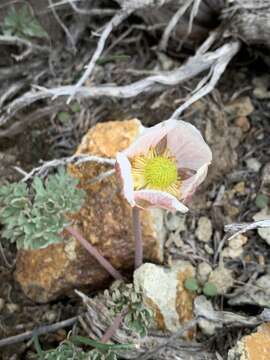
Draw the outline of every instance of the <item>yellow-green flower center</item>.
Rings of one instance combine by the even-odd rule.
[[[176,181],[178,176],[177,172],[177,168],[175,163],[172,159],[161,156],[158,156],[147,160],[144,169],[144,174],[145,180],[149,187],[151,187],[154,189],[158,189],[165,190]]]
[[[146,189],[157,190],[167,192],[177,197],[179,196],[180,192],[180,188],[181,180],[178,174],[177,164],[175,157],[171,156],[169,150],[167,149],[161,154],[156,151],[156,149],[150,148],[147,154],[143,155],[138,155],[131,159],[133,181],[135,190]]]

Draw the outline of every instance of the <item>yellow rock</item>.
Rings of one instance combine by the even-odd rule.
[[[242,338],[233,349],[229,351],[228,360],[270,360],[270,323],[268,322],[258,327],[257,332],[249,335]]]
[[[106,178],[100,182],[91,183],[92,178],[111,168],[106,165],[90,162],[70,166],[69,170],[72,175],[80,179],[79,186],[86,191],[86,202],[80,211],[72,216],[72,221],[87,240],[92,244],[118,269],[124,274],[133,267],[134,251],[134,243],[130,207],[122,196],[114,175]],[[87,287],[91,289],[98,289],[105,286],[111,278],[106,272],[87,252],[75,239],[69,238],[63,243],[51,245],[44,249],[18,252],[17,259],[16,278],[27,296],[37,302],[46,302],[63,295],[69,294],[76,288]],[[115,121],[98,124],[87,132],[78,148],[75,154],[86,154],[114,158],[117,152],[126,148],[138,135],[141,129],[141,124],[137,119],[126,121]],[[163,259],[163,246],[164,236],[162,224],[163,218],[162,210],[144,211],[142,215],[142,225],[145,259],[161,263]]]

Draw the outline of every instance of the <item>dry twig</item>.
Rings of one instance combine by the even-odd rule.
[[[170,21],[166,27],[163,33],[162,38],[159,45],[161,49],[165,51],[167,47],[168,42],[171,34],[173,30],[179,21],[181,17],[182,17],[189,7],[192,4],[193,0],[188,0],[181,6],[179,8]]]
[[[33,337],[33,336],[37,336],[45,334],[56,331],[63,328],[68,327],[72,325],[77,321],[78,317],[79,316],[77,316],[49,325],[42,326],[33,330],[24,332],[24,333],[10,337],[6,338],[0,340],[0,347],[9,346],[13,344],[27,340]]]
[[[74,156],[51,160],[45,162],[40,166],[33,169],[28,173],[23,172],[25,175],[23,179],[22,180],[23,182],[27,181],[33,177],[34,176],[42,176],[46,175],[47,171],[52,168],[55,168],[60,166],[64,166],[69,164],[73,164],[78,165],[82,163],[89,162],[95,162],[100,164],[104,164],[114,166],[116,160],[107,158],[90,155],[72,155]],[[107,172],[107,176],[111,175],[112,174],[111,170],[110,172]],[[22,173],[21,169],[15,168],[15,169]],[[103,179],[104,177],[104,173],[102,178]]]
[[[98,45],[88,65],[87,66],[86,70],[82,76],[73,88],[69,97],[67,103],[70,103],[73,98],[78,90],[85,82],[90,76],[91,75],[97,61],[100,57],[102,53],[105,46],[106,41],[113,30],[116,27],[120,25],[122,21],[123,21],[129,16],[132,11],[124,11],[124,10],[117,13],[115,14],[105,27],[98,42]]]
[[[233,42],[231,43],[225,44],[222,48],[224,52],[220,57],[216,59],[216,62],[212,65],[208,74],[201,80],[190,98],[175,111],[171,117],[171,119],[178,118],[184,110],[192,104],[208,94],[214,89],[221,76],[224,72],[227,66],[236,53],[240,50],[240,42]]]
[[[160,90],[165,86],[174,86],[190,79],[208,69],[213,69],[213,73],[209,82],[201,88],[197,89],[196,93],[174,113],[172,117],[178,117],[182,111],[192,103],[211,91],[225,69],[232,57],[236,54],[240,47],[239,42],[232,42],[224,45],[214,51],[210,51],[190,58],[186,63],[179,68],[168,72],[160,72],[159,74],[147,77],[128,85],[119,86],[111,85],[100,85],[88,87],[79,87],[76,92],[77,98],[98,98],[102,97],[121,98],[131,98],[145,92],[156,91]],[[74,92],[74,85],[68,85],[49,89],[38,87],[38,91],[31,91],[26,93],[22,96],[9,104],[7,111],[9,115],[0,117],[0,126],[4,124],[19,111],[33,103],[39,100],[52,97],[55,98],[61,96],[71,96]]]
[[[236,237],[237,236],[250,230],[253,230],[259,228],[263,228],[270,227],[270,220],[266,219],[267,220],[254,221],[256,222],[246,224],[240,223],[241,224],[238,223],[226,225],[224,229],[227,232],[231,232],[237,230],[236,232],[227,239],[229,241]]]
[[[48,0],[51,10],[55,19],[60,26],[63,30],[69,40],[72,47],[72,49],[74,53],[74,55],[77,51],[76,47],[75,42],[69,30],[62,20],[61,19],[56,10],[54,6],[53,5],[52,0]]]
[[[20,61],[24,59],[29,55],[32,53],[40,53],[49,55],[50,49],[47,47],[34,44],[30,41],[26,39],[23,39],[17,36],[5,35],[0,35],[0,44],[7,45],[14,45],[26,47],[26,51],[25,49],[20,55],[12,55],[14,56],[12,57],[18,61]]]

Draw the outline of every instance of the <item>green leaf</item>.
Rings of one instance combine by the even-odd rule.
[[[216,284],[214,284],[210,282],[206,282],[204,285],[203,290],[202,290],[204,295],[208,296],[209,297],[213,297],[217,295],[218,293],[217,289],[215,285]]]
[[[70,107],[70,108],[73,113],[77,113],[80,112],[81,108],[79,103],[77,102],[75,102],[71,104]]]
[[[48,35],[44,29],[41,26],[36,19],[32,19],[32,21],[28,24],[29,25],[24,27],[23,32],[26,36],[41,38],[47,38],[48,36]]]
[[[129,55],[121,54],[113,54],[115,55],[106,56],[108,57],[103,57],[97,60],[96,63],[98,65],[105,65],[106,63],[117,62],[126,61],[130,59],[130,57]]]
[[[67,112],[61,111],[63,112],[59,112],[58,115],[59,122],[60,120],[63,124],[68,122],[69,121],[71,117],[69,113]]]
[[[4,226],[3,236],[11,242],[17,242],[17,247],[25,249],[34,249],[47,247],[51,244],[63,241],[61,234],[63,230],[69,223],[66,214],[77,212],[82,205],[85,193],[83,190],[76,188],[78,181],[67,174],[63,169],[59,169],[58,173],[48,176],[47,181],[43,182],[39,177],[35,177],[30,189],[23,183],[13,183],[0,188],[0,221]]]
[[[35,176],[33,182],[33,187],[35,191],[38,195],[45,195],[46,193],[42,180],[37,176]]]
[[[255,203],[258,208],[262,209],[267,207],[269,203],[269,196],[266,195],[261,193],[256,196]]]
[[[187,278],[184,283],[184,287],[188,290],[192,292],[196,292],[199,288],[198,282],[197,282],[196,278]]]
[[[34,344],[37,354],[38,355],[40,360],[43,359],[44,359],[44,355],[42,349],[37,335],[35,335],[32,340],[33,340]]]
[[[28,6],[24,5],[17,10],[13,7],[10,8],[5,17],[3,23],[3,33],[7,35],[13,35],[21,37],[31,37],[44,38],[48,38],[48,34],[46,32],[39,23],[35,17],[33,17]]]
[[[138,320],[133,320],[128,323],[129,327],[139,334],[142,337],[146,336],[146,329],[142,322]]]
[[[80,336],[72,336],[71,338],[70,336],[70,341],[75,342],[73,343],[88,345],[95,348],[99,350],[105,351],[112,350],[116,351],[119,350],[128,350],[134,348],[134,345],[132,344],[108,344],[102,343],[92,339]]]

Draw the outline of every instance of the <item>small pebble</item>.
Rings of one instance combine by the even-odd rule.
[[[196,231],[196,235],[199,240],[207,243],[208,242],[211,240],[213,228],[212,230],[212,224],[209,218],[205,217],[200,217],[198,223],[198,225]]]
[[[43,319],[49,321],[47,322],[52,323],[56,320],[57,316],[57,313],[55,311],[51,310],[47,311],[45,314],[44,312]]]
[[[245,183],[244,181],[240,181],[242,182],[238,182],[233,188],[232,191],[233,193],[237,193],[241,195],[245,193]]]
[[[253,170],[251,171],[257,172],[259,171],[262,165],[261,164],[256,158],[250,158],[246,160],[246,162],[248,169]]]
[[[182,215],[170,213],[168,213],[165,218],[165,224],[168,230],[171,231],[184,231],[186,230],[185,221],[185,217]]]
[[[245,235],[241,234],[240,234],[236,236],[229,241],[229,247],[234,250],[241,248],[243,245],[247,243],[248,239]]]
[[[208,277],[212,270],[211,266],[207,263],[205,262],[203,262],[199,264],[197,268],[197,277],[199,282],[203,284],[208,280]]]
[[[227,293],[229,289],[233,286],[234,282],[231,270],[225,268],[223,264],[222,264],[211,273],[208,280],[209,283],[213,283],[216,286],[218,294],[223,295]]]
[[[19,311],[20,309],[19,305],[14,303],[7,303],[6,306],[7,311],[10,313],[14,313]]]
[[[212,249],[208,244],[205,244],[204,248],[206,252],[210,255],[213,255],[214,253],[213,247]]]
[[[250,123],[246,116],[243,116],[236,118],[235,123],[235,125],[243,130],[243,132],[247,132],[250,128]]]
[[[245,117],[249,115],[254,111],[254,107],[251,101],[250,97],[246,96],[235,99],[235,100],[225,105],[225,112],[231,116],[238,117]]]
[[[236,249],[233,249],[229,247],[225,247],[222,251],[221,253],[222,257],[226,258],[230,258],[235,259],[233,258],[241,257],[242,253],[243,255],[243,250],[245,250],[241,247]]]

